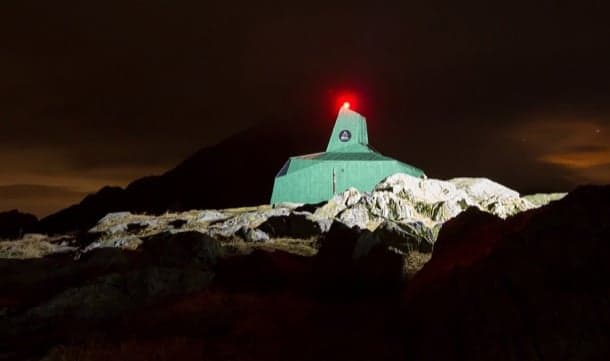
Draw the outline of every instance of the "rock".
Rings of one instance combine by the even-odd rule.
[[[338,214],[337,218],[345,224],[350,227],[354,227],[355,226],[362,229],[368,228],[370,221],[369,213],[369,209],[363,204],[358,204],[344,210]]]
[[[334,221],[334,219],[321,218],[317,218],[313,215],[307,215],[307,218],[311,221],[317,223],[319,227],[322,234],[323,234],[329,231],[331,226]]]
[[[86,250],[102,247],[116,247],[135,250],[141,243],[142,239],[166,232],[173,233],[196,231],[223,240],[229,240],[238,237],[250,242],[266,242],[274,238],[290,238],[313,239],[329,231],[333,222],[337,220],[349,226],[374,231],[382,225],[396,224],[395,228],[383,237],[405,238],[407,234],[396,235],[406,232],[413,237],[421,237],[421,248],[417,252],[428,253],[441,226],[471,206],[499,217],[504,218],[535,207],[557,196],[536,196],[537,205],[520,196],[517,192],[484,178],[457,178],[447,181],[417,178],[404,174],[396,174],[379,183],[372,192],[362,192],[351,188],[327,201],[316,205],[285,204],[215,210],[197,210],[174,213],[165,213],[157,216],[120,212],[106,214],[89,232],[89,240],[80,246]],[[387,226],[378,232],[388,232]]]
[[[313,266],[312,257],[304,257],[277,250],[272,252],[256,249],[248,254],[223,258],[219,261],[216,271],[215,284],[242,292],[252,292],[256,294],[272,290],[291,289],[302,293],[304,284],[313,282],[312,272]]]
[[[22,213],[17,210],[12,210],[7,212],[0,212],[0,238],[11,239],[20,238],[26,233],[32,232],[35,228],[38,221],[37,217],[31,214]]]
[[[368,230],[361,230],[355,227],[351,228],[341,222],[335,222],[328,233],[321,240],[321,246],[317,258],[320,275],[326,287],[339,291],[346,288],[351,290],[372,289],[394,289],[405,280],[407,266],[405,256],[390,247]]]
[[[193,216],[191,222],[202,223],[206,223],[217,222],[223,220],[225,220],[231,216],[226,214],[225,214],[217,210],[204,210]]]
[[[281,203],[274,204],[273,207],[276,208],[286,208],[292,210],[296,210],[306,205],[302,204],[304,203],[286,202],[279,202]]]
[[[313,214],[318,209],[327,203],[328,202],[319,202],[321,203],[313,204],[304,204],[293,209],[295,210],[292,211],[299,212],[305,212]]]
[[[405,174],[396,174],[387,178],[376,186],[374,191],[379,192],[389,192],[394,194],[401,198],[409,201],[412,203],[419,203],[434,204],[443,201],[447,201],[453,199],[465,198],[465,193],[459,191],[453,183],[440,180],[418,178]]]
[[[46,235],[28,234],[17,240],[0,241],[0,259],[28,259],[39,258],[54,254],[75,252],[78,248],[64,244],[52,242]]]
[[[325,204],[319,208],[313,213],[316,218],[321,218],[332,219],[336,217],[340,212],[346,209],[346,208],[355,204],[361,199],[362,195],[356,188],[350,188],[342,193],[332,198]]]
[[[551,202],[556,201],[561,199],[567,195],[567,193],[551,193],[547,194],[543,193],[534,194],[523,196],[523,198],[527,200],[535,206],[540,207],[545,205]]]
[[[191,231],[173,234],[168,232],[160,234],[144,239],[141,249],[148,258],[151,258],[154,264],[169,267],[184,267],[189,264],[200,268],[210,269],[215,265],[221,253],[221,247],[219,241],[205,234],[198,232]]]
[[[407,221],[412,219],[418,215],[412,203],[410,203],[408,199],[400,197],[400,195],[394,193],[380,191],[382,192],[374,192],[361,200],[360,203],[366,205],[372,215],[385,219],[389,219],[399,221]]]
[[[122,221],[123,220],[132,216],[134,215],[130,212],[112,212],[114,213],[109,213],[98,221],[98,224],[110,224]]]
[[[375,191],[388,191],[410,202],[419,213],[428,217],[435,221],[443,222],[455,216],[470,206],[474,206],[503,218],[535,207],[525,199],[521,198],[517,192],[485,178],[456,178],[446,181],[416,178],[405,174],[397,174],[387,178],[376,187]]]
[[[320,218],[329,217],[338,219],[347,225],[374,230],[386,221],[398,223],[407,227],[418,225],[415,234],[427,235],[426,242],[432,244],[440,226],[470,207],[474,207],[503,218],[537,207],[526,199],[522,198],[515,191],[484,178],[457,178],[447,181],[417,178],[404,174],[396,174],[379,183],[371,193],[361,193],[354,189],[350,189],[330,200],[314,212],[314,217]]]
[[[29,310],[26,314],[14,321],[16,327],[28,327],[28,324],[53,324],[54,320],[69,321],[111,319],[127,311],[155,303],[170,296],[187,294],[202,289],[208,285],[212,278],[212,274],[202,270],[187,268],[171,268],[154,267],[129,272],[122,274],[113,274],[102,277],[84,286],[67,290],[47,301]]]
[[[445,224],[441,231],[432,258],[413,279],[406,293],[404,309],[406,313],[400,322],[409,325],[404,340],[413,360],[548,360],[607,359],[610,354],[610,334],[606,331],[610,321],[609,294],[610,278],[610,186],[579,187],[564,198],[539,209],[528,211],[504,220],[472,208]]]
[[[101,248],[119,248],[129,250],[134,250],[138,248],[143,242],[140,238],[136,236],[127,235],[123,237],[102,238],[99,240],[93,242],[86,246],[83,252],[88,252],[94,249]]]
[[[373,235],[379,239],[385,245],[393,248],[405,254],[415,251],[426,253],[431,253],[436,236],[431,230],[420,223],[401,224],[390,222],[385,222],[374,231]]]
[[[108,234],[116,234],[123,233],[127,232],[127,224],[123,223],[119,224],[118,224],[106,229],[105,233]],[[97,232],[99,228],[96,227],[89,231],[92,232]]]
[[[283,216],[273,216],[268,219],[257,228],[272,237],[308,238],[315,236],[319,236],[322,232],[320,225],[316,222],[310,219],[308,215],[293,213],[292,214]]]
[[[423,284],[433,284],[436,279],[443,277],[444,271],[469,266],[488,254],[500,235],[499,229],[503,227],[502,219],[475,207],[471,207],[461,214],[445,223],[440,231],[434,246],[432,257],[428,263],[435,266],[424,267],[410,284],[410,289],[415,290]]]
[[[259,229],[255,229],[243,227],[237,232],[237,235],[243,238],[247,242],[266,242],[270,240],[269,235],[263,231]]]
[[[492,199],[514,199],[519,198],[519,193],[502,185],[485,178],[470,178],[462,177],[460,178],[454,178],[449,181],[450,183],[455,185],[457,189],[462,190],[470,197],[477,202],[483,202]]]
[[[362,231],[355,227],[350,227],[340,222],[334,222],[331,226],[329,232],[320,238],[320,248],[316,257],[318,261],[320,270],[324,276],[336,278],[348,278],[353,264],[354,255],[354,251],[359,238],[361,237]]]
[[[401,268],[400,273],[396,269],[387,275],[394,277],[393,284],[406,278],[410,278],[420,270],[430,258],[435,237],[428,228],[419,223],[407,225],[390,222],[389,221],[384,223],[373,232],[363,232],[356,243],[353,254],[354,259],[366,258],[372,252],[376,252],[377,256],[380,254],[386,254],[389,259],[396,263],[395,255],[399,255],[403,258],[400,260]],[[378,249],[385,250],[382,252]]]
[[[144,223],[129,223],[128,225],[127,223],[126,231],[130,233],[136,233],[145,229],[149,226],[148,224]]]
[[[458,190],[463,190],[476,206],[482,210],[503,218],[504,218],[536,207],[527,200],[520,197],[519,193],[504,186],[485,178],[455,178],[449,181],[457,186]]]
[[[483,211],[475,207],[471,207],[455,218],[445,223],[437,239],[434,252],[435,258],[446,257],[454,259],[457,262],[463,262],[471,257],[475,254],[477,249],[488,248],[491,244],[484,246],[479,245],[479,241],[488,242],[494,241],[488,237],[488,230],[494,230],[502,225],[502,220],[498,217]],[[456,254],[457,250],[461,253]],[[455,237],[460,234],[459,238]],[[476,246],[472,247],[473,243]]]
[[[170,221],[168,224],[175,229],[180,229],[185,225],[186,225],[188,221],[187,220],[179,219],[175,219],[177,220]]]
[[[421,239],[416,248],[417,252],[429,253],[442,224],[458,215],[471,206],[503,218],[537,207],[526,199],[520,197],[518,193],[508,188],[484,178],[457,178],[447,181],[417,178],[404,174],[397,174],[389,177],[376,186],[372,192],[362,193],[354,189],[349,189],[343,193],[332,198],[324,205],[311,208],[314,212],[312,219],[321,220],[337,219],[349,226],[374,231],[383,224],[387,225],[378,232],[385,232],[384,237],[404,239]],[[394,223],[397,226],[387,226]],[[388,227],[394,227],[391,231]]]
[[[208,228],[209,235],[218,236],[225,238],[233,237],[242,227],[251,228],[256,228],[270,217],[279,216],[285,216],[290,213],[290,209],[286,208],[269,208],[265,209],[242,212],[224,221],[213,224]]]
[[[367,254],[359,258],[355,259],[356,272],[356,276],[359,283],[366,288],[382,291],[395,290],[400,289],[407,277],[407,259],[401,252],[397,252],[394,248],[388,247],[382,243],[372,247]]]
[[[136,233],[150,227],[151,228],[159,227],[161,218],[147,215],[139,215],[128,212],[117,212],[115,213],[111,213],[102,218],[94,227],[89,230],[90,233],[103,233],[109,235],[125,233]]]

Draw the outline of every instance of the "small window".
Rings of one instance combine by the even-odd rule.
[[[343,130],[339,133],[339,137],[340,141],[345,142],[349,141],[351,138],[351,132],[348,130]]]

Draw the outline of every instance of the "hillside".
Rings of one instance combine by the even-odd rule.
[[[44,356],[49,360],[106,359],[111,356],[127,360],[145,359],[276,360],[286,359],[381,360],[545,360],[605,359],[608,355],[608,283],[610,272],[606,260],[610,255],[610,187],[580,187],[565,197],[538,208],[510,190],[484,179],[419,180],[397,175],[380,184],[374,192],[365,195],[351,190],[322,205],[312,206],[257,207],[169,213],[158,216],[123,213],[109,214],[86,234],[40,239],[31,238],[11,243],[42,241],[56,248],[45,257],[31,259],[24,255],[0,261],[0,279],[6,292],[0,298],[0,326],[3,357],[20,359]],[[359,213],[363,206],[373,215],[363,227],[346,225],[346,221],[366,219],[342,215]],[[456,215],[438,209],[450,210],[460,208]],[[440,224],[438,235],[428,232]],[[375,226],[378,216],[387,218]],[[321,216],[335,213],[332,220]]]
[[[119,211],[159,214],[168,211],[177,211],[193,209],[223,208],[258,205],[269,203],[274,177],[285,161],[288,155],[306,153],[321,149],[326,129],[302,126],[284,127],[274,123],[266,123],[237,134],[213,146],[203,148],[171,170],[161,175],[142,178],[134,181],[125,188],[107,187],[85,198],[81,202],[42,219],[35,230],[46,233],[62,233],[78,230],[85,230],[93,226],[100,218],[109,213]]]

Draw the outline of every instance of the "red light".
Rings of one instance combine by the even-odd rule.
[[[347,110],[360,109],[361,104],[360,99],[357,94],[353,91],[348,91],[344,90],[342,91],[333,91],[333,106],[332,111],[334,112],[342,110]]]

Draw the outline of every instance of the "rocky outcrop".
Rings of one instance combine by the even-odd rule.
[[[458,359],[479,360],[549,360],[606,359],[610,354],[610,338],[606,330],[610,325],[610,312],[607,306],[610,301],[610,267],[607,261],[610,254],[610,186],[578,188],[564,198],[545,207],[503,220],[475,211],[463,213],[443,227],[432,258],[416,276],[407,291],[405,323],[410,324],[405,338],[412,360],[454,360]]]
[[[416,243],[424,245],[424,252],[430,252],[440,229],[444,223],[468,209],[473,208],[500,218],[506,218],[545,204],[545,200],[560,199],[561,195],[554,195],[545,199],[538,195],[536,205],[521,197],[517,192],[484,178],[457,178],[447,181],[417,178],[404,174],[396,174],[388,178],[375,187],[373,192],[363,193],[351,188],[314,210],[313,216],[321,219],[334,218],[349,226],[355,226],[377,232],[382,238],[391,237],[398,232],[406,232],[414,239],[419,239]],[[388,233],[388,227],[394,229]]]
[[[243,241],[247,231],[257,230],[269,220],[279,216],[279,230],[296,215],[300,221],[316,222],[316,212],[326,205],[309,208],[286,206],[276,216],[270,207],[174,213],[156,217],[127,214],[108,215],[95,237],[113,237],[133,233],[142,243],[134,250],[102,246],[35,259],[0,261],[0,283],[11,292],[0,293],[0,357],[38,359],[54,345],[59,352],[71,348],[89,351],[123,348],[125,339],[142,346],[137,350],[157,350],[178,339],[194,340],[197,349],[214,350],[214,359],[239,359],[342,359],[350,349],[349,359],[422,360],[604,360],[608,358],[610,315],[608,310],[610,282],[610,187],[583,187],[548,205],[503,218],[484,207],[470,206],[434,230],[423,222],[395,220],[391,208],[374,230],[348,225],[339,216],[370,195],[351,192],[354,202],[346,202],[336,213],[329,228],[311,242],[320,252],[303,255],[274,248],[278,243],[297,240],[271,237],[264,241]],[[242,225],[234,238],[215,237],[205,230],[226,223],[227,227]],[[304,338],[308,341],[308,352],[300,353]],[[179,343],[179,349],[191,347],[189,343]],[[397,191],[395,201],[406,198]]]
[[[82,233],[77,237],[85,252],[102,247],[115,247],[134,250],[141,246],[144,238],[167,232],[172,233],[196,231],[226,242],[246,242],[256,247],[265,244],[287,249],[275,241],[279,239],[307,240],[311,245],[317,244],[315,240],[328,232],[332,223],[338,221],[350,227],[356,227],[374,232],[375,237],[382,239],[410,239],[409,250],[430,254],[439,231],[445,223],[471,207],[500,218],[505,218],[561,198],[560,193],[546,196],[538,195],[530,197],[536,204],[520,196],[517,192],[484,178],[457,178],[447,181],[417,178],[404,174],[396,174],[379,183],[372,192],[360,192],[355,189],[349,189],[326,202],[316,205],[281,204],[274,206],[265,205],[253,207],[213,210],[199,210],[151,215],[122,212],[109,213],[99,220],[84,237]],[[10,248],[10,254],[18,255],[25,254],[16,249],[18,243],[7,247],[0,246],[0,252],[5,248]],[[303,253],[315,253],[317,249],[308,249]],[[43,247],[53,252],[55,247]],[[8,251],[2,254],[8,256]]]
[[[396,210],[398,217],[405,219],[416,217],[436,223],[442,223],[454,217],[469,207],[475,207],[499,217],[504,218],[535,207],[532,203],[520,197],[519,193],[485,178],[456,178],[446,181],[431,179],[421,179],[402,174],[398,174],[389,177],[375,188],[373,194],[386,195],[389,204],[409,205],[405,207],[390,206],[389,210]],[[405,208],[412,212],[400,212]]]
[[[144,239],[142,245],[137,252],[115,248],[95,249],[83,254],[71,255],[57,255],[43,259],[8,262],[0,262],[1,278],[4,289],[11,288],[11,293],[0,293],[0,333],[4,342],[14,345],[20,344],[23,335],[33,335],[28,341],[38,346],[53,342],[57,339],[78,337],[80,333],[109,322],[113,322],[129,313],[157,305],[173,297],[184,296],[208,287],[213,279],[216,266],[222,254],[219,241],[204,234],[196,232],[185,232],[174,234],[168,232]],[[38,334],[45,334],[44,338],[38,339]],[[7,303],[7,295],[14,299]]]
[[[184,267],[188,265],[203,269],[211,269],[216,263],[222,252],[220,242],[216,239],[201,233],[192,231],[173,234],[168,232],[145,239],[141,248],[144,254],[151,259],[151,263],[167,267]]]
[[[376,228],[373,234],[376,238],[382,241],[389,246],[393,247],[402,252],[406,253],[414,251],[425,253],[431,253],[437,235],[420,223],[412,223],[404,225],[398,223],[386,222]]]
[[[320,239],[320,249],[317,256],[318,264],[318,269],[325,282],[335,287],[342,284],[346,287],[390,289],[401,286],[406,279],[411,277],[422,265],[416,261],[417,257],[431,251],[432,244],[415,235],[411,231],[393,223],[385,223],[373,232],[355,227],[350,227],[341,222],[335,222],[327,233]]]
[[[212,223],[207,227],[207,231],[210,235],[218,237],[229,238],[233,237],[239,231],[243,228],[253,229],[258,227],[271,217],[285,216],[290,213],[290,209],[282,207],[277,208],[273,208],[269,206],[261,206],[243,211],[237,210],[227,213],[230,215],[224,220]]]
[[[355,189],[349,189],[315,210],[314,216],[321,218],[338,218],[348,225],[374,230],[385,220],[389,220],[406,224],[419,222],[432,230],[470,207],[475,207],[485,212],[504,218],[543,205],[545,201],[538,197],[538,205],[534,205],[526,199],[520,197],[519,193],[485,178],[457,178],[447,181],[417,178],[404,174],[396,174],[383,181],[370,193],[362,193]],[[559,196],[548,199],[557,199]]]
[[[111,274],[97,279],[81,287],[67,290],[47,301],[27,311],[24,315],[12,320],[13,327],[29,327],[33,324],[43,327],[58,321],[67,322],[81,322],[89,320],[104,320],[113,318],[127,311],[149,305],[171,296],[182,295],[202,289],[209,284],[212,278],[212,274],[201,269],[187,268],[151,267],[119,274]]]
[[[268,219],[257,228],[272,237],[308,238],[322,235],[322,229],[318,223],[314,221],[306,214],[293,213],[286,216],[275,216]]]
[[[566,196],[567,193],[539,193],[523,196],[524,200],[525,199],[536,206],[542,206],[547,204],[551,202],[559,200]]]
[[[271,240],[270,236],[262,230],[258,229],[254,229],[246,227],[243,227],[235,234],[240,237],[247,242],[267,242]]]

